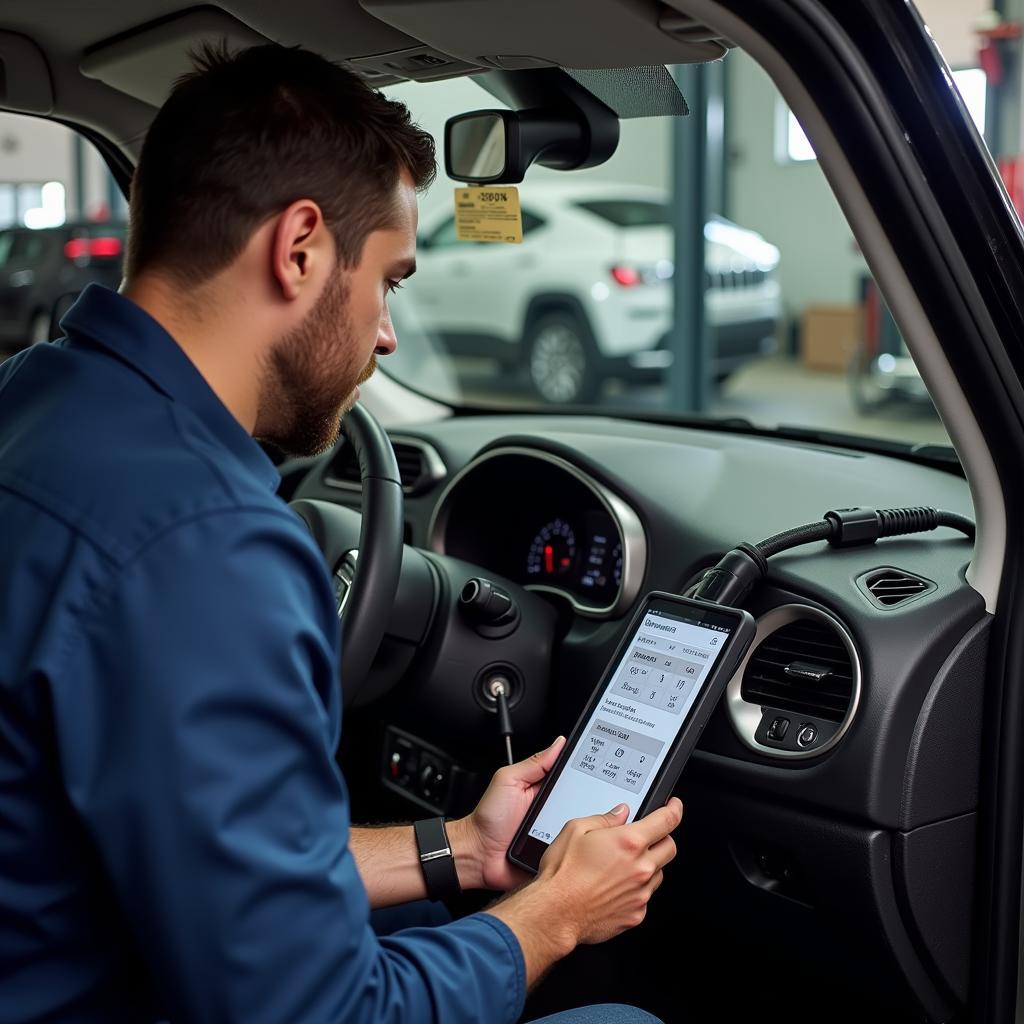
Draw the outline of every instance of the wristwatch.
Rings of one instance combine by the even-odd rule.
[[[443,816],[416,821],[413,826],[428,897],[431,900],[440,901],[451,898],[462,892],[455,865],[454,857],[446,831]]]

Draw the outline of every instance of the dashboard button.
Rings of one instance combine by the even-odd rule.
[[[818,735],[818,731],[816,726],[810,723],[804,723],[801,726],[797,735],[797,745],[802,748],[807,748],[814,744]]]
[[[777,717],[772,722],[767,731],[767,738],[774,741],[779,742],[783,741],[788,731],[790,720],[784,717]]]

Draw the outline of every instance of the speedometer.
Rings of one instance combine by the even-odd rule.
[[[576,538],[571,526],[563,519],[556,519],[543,526],[533,540],[529,549],[527,561],[527,574],[531,577],[545,579],[553,579],[564,575],[572,569],[576,558]]]
[[[622,578],[623,556],[623,550],[621,541],[614,546],[611,557],[612,563],[614,584],[617,589],[621,586]]]

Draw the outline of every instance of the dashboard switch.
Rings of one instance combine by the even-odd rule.
[[[468,812],[476,803],[483,786],[476,772],[468,771],[453,761],[450,755],[426,741],[389,724],[385,730],[381,764],[381,780],[385,788],[402,796],[412,803],[433,813],[449,816],[459,816]]]
[[[813,745],[817,739],[818,733],[817,727],[810,723],[803,723],[800,727],[797,737],[797,745],[802,748],[805,749]]]
[[[475,577],[468,580],[462,589],[459,599],[460,606],[468,616],[478,621],[497,624],[511,619],[515,613],[515,606],[510,595],[492,582],[479,577]]]
[[[463,615],[473,626],[478,634],[491,638],[498,638],[508,635],[519,625],[520,611],[511,595],[504,589],[491,581],[481,577],[471,577],[463,586],[458,599],[459,607]]]
[[[767,731],[767,735],[768,739],[778,742],[782,742],[787,734],[790,724],[790,719],[783,717],[777,717],[772,722]]]

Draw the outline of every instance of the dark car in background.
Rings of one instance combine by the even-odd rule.
[[[8,351],[54,338],[56,323],[86,285],[94,281],[115,288],[120,284],[125,225],[119,222],[70,223],[50,228],[11,227],[0,231],[0,347]]]

